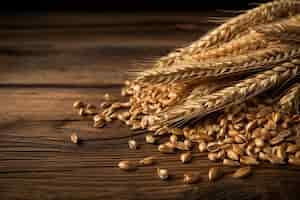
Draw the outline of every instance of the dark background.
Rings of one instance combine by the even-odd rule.
[[[59,11],[121,11],[126,12],[131,11],[167,11],[190,10],[204,10],[227,9],[244,9],[248,8],[253,7],[253,4],[258,3],[266,2],[266,0],[258,0],[254,1],[248,0],[236,1],[230,0],[232,1],[202,0],[194,1],[190,0],[170,1],[150,1],[136,0],[132,1],[130,0],[124,1],[108,0],[104,1],[100,0],[68,0],[36,1],[19,1],[14,0],[10,1],[2,2],[0,6],[0,12],[23,12],[32,11],[36,12]]]
[[[164,55],[176,48],[186,46],[219,24],[223,19],[238,13],[215,12],[216,9],[231,10],[244,10],[255,5],[249,5],[250,1],[241,0],[237,3],[231,0],[216,1],[210,0],[153,1],[109,0],[54,0],[50,1],[2,0],[0,6],[0,97],[1,104],[0,119],[0,200],[112,200],[194,200],[198,199],[215,200],[299,200],[300,168],[295,166],[276,166],[264,165],[253,170],[253,176],[243,180],[234,180],[228,176],[214,183],[208,183],[207,174],[210,167],[218,165],[208,160],[206,154],[197,153],[191,164],[181,165],[177,155],[160,154],[155,145],[144,145],[145,134],[136,135],[126,126],[120,123],[109,124],[102,129],[93,129],[91,119],[79,117],[71,105],[78,99],[98,106],[103,100],[103,94],[110,93],[115,101],[124,101],[120,98],[120,88],[128,77],[127,71],[151,67],[154,60]],[[159,157],[158,165],[141,168],[136,172],[126,173],[118,169],[117,165],[120,160],[137,160],[147,156]],[[196,185],[190,187],[182,184],[182,177],[184,172],[200,172],[203,179]],[[170,169],[171,181],[160,181],[156,175],[156,167]],[[128,151],[128,140],[133,137],[142,148],[136,151]],[[73,132],[77,133],[81,142],[77,145],[71,143],[70,136]]]

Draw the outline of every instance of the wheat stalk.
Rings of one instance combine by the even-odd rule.
[[[161,115],[165,120],[167,126],[181,126],[191,122],[197,121],[208,114],[222,109],[229,106],[242,102],[261,93],[282,82],[292,78],[296,76],[299,71],[300,60],[295,59],[290,62],[286,62],[270,70],[254,75],[254,76],[241,81],[238,83],[220,90],[209,95],[203,96],[199,96],[195,95],[194,98],[190,98],[183,103],[172,108],[161,114]]]
[[[154,68],[141,73],[138,77],[138,80],[157,82],[169,82],[179,80],[185,80],[194,78],[205,79],[213,78],[231,75],[238,73],[243,73],[255,70],[262,69],[264,65],[272,65],[296,55],[298,49],[294,49],[289,45],[290,41],[300,41],[300,14],[289,18],[257,28],[253,32],[241,38],[237,39],[225,44],[219,48],[204,52],[194,56],[194,60],[190,62],[187,58],[183,63],[175,64],[169,68]],[[280,49],[284,47],[272,47],[278,43],[283,43],[284,45],[288,45],[288,48]],[[257,52],[250,51],[259,48],[266,47],[270,46],[268,50],[261,50]],[[220,57],[218,56],[225,57],[224,60],[220,59],[216,61],[212,61],[208,58]],[[236,54],[241,54],[241,56],[236,56],[232,58]],[[205,59],[211,62],[204,62]],[[202,58],[204,61],[200,62]],[[245,55],[242,53],[248,53]],[[226,57],[230,57],[227,60]]]
[[[237,55],[254,50],[260,49],[268,46],[270,42],[287,41],[295,41],[300,39],[299,35],[300,29],[300,15],[296,15],[277,22],[270,23],[266,25],[261,25],[252,29],[249,33],[239,38],[230,41],[226,43],[219,47],[204,51],[199,49],[198,50],[200,51],[191,55],[191,59],[198,61],[227,56]],[[184,58],[184,59],[189,56],[185,56]]]
[[[281,0],[279,1],[266,3],[245,13],[233,18],[227,22],[218,27],[190,45],[184,48],[178,49],[163,57],[158,60],[155,66],[158,67],[164,67],[169,66],[177,62],[177,61],[184,60],[184,57],[197,54],[205,49],[214,47],[219,46],[235,38],[237,38],[245,34],[250,28],[255,26],[269,23],[281,18],[294,15],[300,11],[300,3],[296,1],[292,0]]]
[[[252,72],[260,70],[265,70],[281,62],[283,62],[296,57],[300,55],[300,47],[281,46],[279,47],[274,47],[262,50],[248,54],[238,56],[230,58],[221,59],[208,62],[199,63],[181,64],[176,65],[169,68],[155,68],[141,72],[137,79],[139,81],[155,83],[169,83],[177,81],[190,81],[196,79],[200,81],[209,80],[218,78],[219,79],[230,76],[243,74]]]

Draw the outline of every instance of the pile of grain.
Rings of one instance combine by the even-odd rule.
[[[263,162],[268,162],[272,164],[281,165],[289,164],[296,165],[300,165],[300,140],[298,128],[300,124],[300,115],[284,113],[277,107],[267,103],[258,98],[250,100],[237,106],[228,107],[223,111],[210,116],[200,121],[193,127],[175,128],[161,128],[155,125],[155,114],[166,106],[173,104],[185,97],[179,94],[185,92],[181,89],[155,86],[132,86],[127,83],[127,87],[123,89],[122,94],[130,97],[128,102],[116,102],[112,103],[108,101],[101,104],[106,106],[98,114],[94,114],[99,110],[93,106],[88,106],[82,102],[79,109],[77,101],[73,106],[86,113],[92,113],[95,127],[102,127],[114,120],[119,120],[130,127],[134,130],[141,129],[148,129],[149,133],[145,135],[145,142],[156,145],[159,152],[171,154],[181,153],[179,158],[182,163],[190,163],[192,159],[195,149],[202,153],[206,152],[208,159],[214,162],[219,162],[226,166],[240,167],[241,172],[234,172],[233,177],[239,178],[248,176],[252,169],[244,166],[249,166],[258,165]],[[135,163],[124,160],[119,163],[119,168],[127,170],[134,170],[141,166],[150,165],[154,165],[157,158],[148,157]],[[199,174],[185,174],[184,182],[189,183],[195,183],[198,179]],[[129,148],[133,149],[137,149],[137,145],[135,140],[129,140]],[[212,168],[209,174],[214,173],[223,173],[222,168]],[[161,137],[169,137],[169,141],[160,144]],[[223,176],[218,175],[209,175],[211,181]],[[91,107],[97,111],[91,111]],[[160,93],[157,91],[165,91]],[[216,170],[221,172],[214,172]]]
[[[105,94],[106,101],[101,103],[101,109],[95,106],[78,101],[73,105],[81,116],[93,115],[94,128],[100,128],[114,120],[118,120],[131,127],[132,130],[148,130],[145,139],[146,143],[156,144],[159,152],[164,153],[172,153],[181,152],[180,159],[182,163],[190,163],[193,157],[192,150],[196,148],[201,152],[207,152],[208,159],[215,162],[219,162],[226,166],[239,167],[231,176],[235,178],[242,178],[251,174],[251,166],[266,162],[278,165],[290,164],[295,165],[300,165],[300,144],[298,127],[300,123],[300,117],[297,113],[299,108],[300,84],[296,82],[286,89],[282,88],[291,80],[296,79],[300,69],[300,2],[293,0],[281,0],[264,4],[230,20],[204,36],[189,46],[179,49],[160,59],[156,62],[155,67],[139,73],[134,81],[125,81],[125,86],[121,92],[121,96],[128,96],[128,102],[112,102],[109,95]],[[121,170],[134,170],[141,166],[157,164],[154,157],[147,157],[137,162],[121,161],[118,165]],[[223,177],[224,171],[219,167],[214,167],[209,170],[208,175],[209,180],[213,181]],[[202,178],[197,174],[185,174],[183,179],[184,183],[195,183]],[[157,168],[157,176],[163,180],[167,180],[169,176],[167,169]],[[139,146],[135,140],[129,140],[129,148],[136,150]],[[159,143],[161,137],[169,137],[169,142]],[[266,94],[270,96],[281,91],[277,98],[266,98]],[[72,140],[77,142],[78,138],[72,135]]]

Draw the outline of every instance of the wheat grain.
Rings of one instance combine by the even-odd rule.
[[[135,150],[139,148],[139,146],[135,140],[132,139],[128,141],[128,145],[129,149]]]
[[[162,153],[175,153],[175,148],[172,146],[166,145],[168,144],[162,144],[158,146],[158,151]]]
[[[288,161],[289,164],[300,166],[300,159],[296,158],[289,158]]]
[[[72,133],[70,137],[70,138],[72,142],[72,143],[77,144],[79,140],[77,133]]]
[[[191,161],[192,157],[192,156],[191,152],[187,152],[183,153],[180,155],[180,159],[182,163],[187,163]]]
[[[237,170],[235,172],[232,176],[232,177],[237,178],[244,178],[250,175],[251,173],[251,167],[243,167],[241,168],[240,168]]]
[[[201,179],[201,177],[199,173],[195,173],[195,172],[193,173],[188,173],[184,174],[183,182],[187,184],[193,184],[199,182]]]
[[[156,159],[153,157],[147,157],[143,158],[143,159],[139,161],[139,164],[143,166],[147,166],[155,164]]]
[[[223,161],[223,165],[230,166],[238,166],[241,164],[237,161],[235,161],[228,159],[224,159]]]
[[[73,103],[73,108],[78,109],[86,107],[85,106],[85,105],[82,101],[78,100]]]
[[[148,143],[152,144],[156,143],[157,139],[153,136],[151,135],[146,135],[145,138],[146,143]]]
[[[208,173],[208,177],[209,181],[215,181],[221,178],[224,174],[224,172],[221,168],[217,167],[212,167],[214,168],[210,168]]]
[[[207,145],[205,141],[201,141],[198,146],[199,152],[201,152],[201,153],[206,151],[207,149]]]
[[[136,170],[137,168],[137,167],[133,162],[125,160],[126,161],[121,161],[118,163],[118,167],[123,170],[125,171],[129,171]]]
[[[240,163],[247,165],[258,165],[259,163],[255,157],[251,156],[242,156],[240,159]]]
[[[286,147],[286,152],[289,153],[296,153],[300,148],[300,146],[296,144],[288,144],[287,149]]]
[[[161,180],[167,180],[169,177],[169,173],[167,169],[163,169],[159,168],[157,170],[157,174]]]

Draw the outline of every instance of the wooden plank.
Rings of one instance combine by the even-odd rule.
[[[92,129],[90,119],[77,116],[71,105],[77,98],[98,105],[103,98],[103,94],[108,92],[119,98],[120,84],[129,77],[123,72],[127,70],[137,61],[163,55],[173,48],[194,40],[209,29],[210,25],[202,27],[198,22],[203,16],[153,15],[137,17],[133,15],[116,18],[116,15],[107,16],[97,15],[59,16],[61,15],[35,16],[31,15],[20,17],[7,16],[0,19],[0,97],[1,101],[0,124],[0,195],[1,199],[113,199],[178,199],[248,199],[296,199],[299,195],[298,189],[300,169],[296,167],[262,165],[255,169],[254,176],[244,180],[234,180],[228,176],[214,184],[207,181],[207,169],[218,164],[208,161],[205,154],[196,153],[192,164],[183,165],[179,161],[179,155],[161,155],[156,151],[156,146],[144,144],[144,135],[136,135],[123,124],[113,123],[103,129]],[[140,168],[135,172],[128,173],[118,170],[117,163],[123,159],[135,160],[151,155],[159,157],[159,166],[168,168],[172,175],[171,181],[161,181],[156,176],[156,166]],[[182,183],[183,172],[199,171],[204,179],[198,184],[189,186]],[[127,142],[132,136],[141,144],[141,149],[134,151],[128,150]],[[79,145],[71,144],[69,136],[76,130],[82,141]],[[180,26],[193,24],[197,26]]]
[[[144,144],[144,135],[134,136],[141,145],[141,149],[134,151],[128,150],[127,142],[133,133],[123,125],[116,123],[104,129],[93,129],[87,119],[79,119],[70,106],[74,100],[80,98],[92,103],[98,102],[103,92],[110,91],[116,94],[119,88],[90,89],[86,88],[1,88],[0,93],[2,104],[8,105],[2,108],[0,127],[0,196],[9,199],[62,199],[66,198],[81,199],[109,198],[116,199],[172,199],[200,198],[211,199],[274,199],[274,197],[293,199],[297,193],[297,189],[300,179],[300,169],[295,167],[279,167],[267,165],[258,167],[255,171],[254,176],[244,180],[234,180],[228,177],[215,183],[208,183],[207,172],[209,167],[217,165],[207,160],[206,154],[196,153],[192,164],[183,165],[179,162],[178,155],[162,155],[158,153],[155,146]],[[128,173],[120,171],[117,167],[117,163],[123,159],[136,160],[149,155],[157,156],[159,160],[159,166],[168,168],[173,176],[171,180],[166,182],[159,180],[155,173],[155,166],[141,168],[135,172]],[[183,173],[190,171],[199,171],[204,179],[198,184],[191,186],[183,185],[182,180]],[[79,145],[73,145],[68,138],[73,131],[77,131],[83,142]]]
[[[136,63],[144,62],[148,58],[156,57],[164,51],[167,52],[170,47],[151,47],[146,45],[142,46],[123,47],[121,46],[99,46],[93,44],[86,47],[71,47],[63,49],[50,50],[47,46],[41,47],[36,50],[20,49],[17,47],[4,47],[6,52],[15,52],[12,54],[24,54],[22,55],[0,55],[1,64],[2,68],[0,68],[0,84],[6,86],[4,85],[24,84],[29,85],[38,84],[50,85],[48,84],[63,85],[98,86],[102,84],[120,84],[127,78],[126,71],[130,68],[134,68]],[[105,77],[104,79],[100,77]]]
[[[164,17],[160,15],[153,15],[137,17],[132,15],[122,17],[101,15],[73,16],[50,15],[37,17],[37,20],[31,21],[35,16],[25,16],[18,21],[11,16],[3,18],[7,20],[0,20],[0,58],[1,62],[0,75],[0,86],[13,85],[50,85],[48,84],[63,85],[98,86],[102,84],[121,84],[127,77],[125,72],[130,68],[140,68],[146,66],[141,64],[148,63],[147,67],[151,66],[154,59],[167,54],[168,52],[177,47],[183,46],[196,39],[214,25],[212,24],[203,26],[199,24],[193,24],[199,19],[201,23],[205,17],[203,15],[194,16],[180,15],[176,17],[173,15]],[[16,24],[14,28],[7,28],[7,24],[14,25],[14,21]]]
[[[144,25],[163,24],[167,25],[182,24],[203,24],[207,25],[207,21],[210,17],[221,16],[232,16],[235,14],[221,11],[217,12],[205,11],[180,11],[172,12],[160,11],[152,12],[154,11],[116,12],[105,12],[101,11],[97,12],[59,12],[37,13],[28,13],[8,14],[2,15],[0,21],[0,27],[10,29],[25,28],[36,29],[53,27],[54,28],[71,28],[78,27],[82,28],[89,27],[99,27],[116,25],[120,26],[121,25]]]

